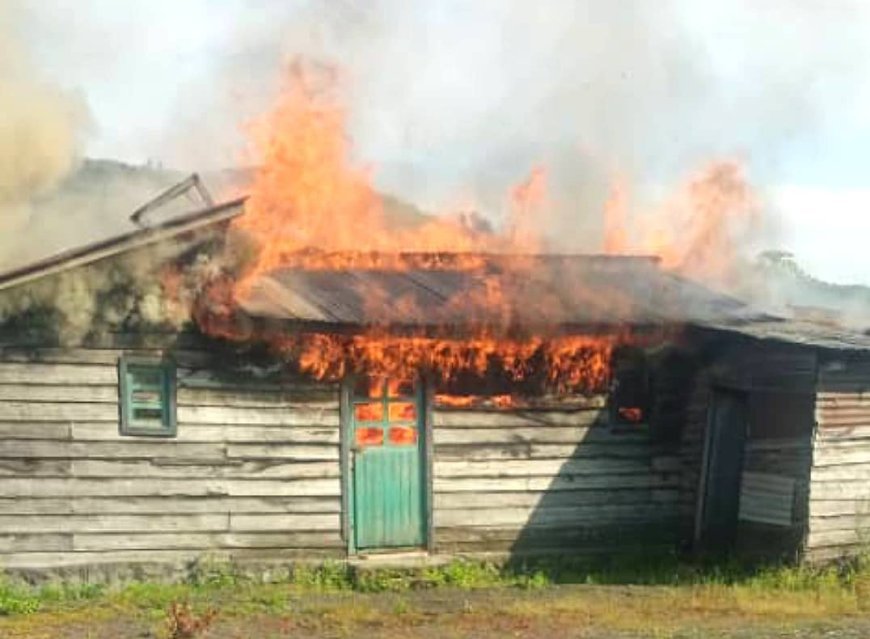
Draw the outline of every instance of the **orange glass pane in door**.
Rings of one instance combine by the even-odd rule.
[[[384,408],[382,403],[377,402],[375,403],[364,403],[355,405],[354,408],[355,419],[360,422],[377,421],[382,421],[384,416]]]
[[[382,428],[372,427],[356,428],[355,439],[358,446],[380,446],[383,444],[384,436]]]
[[[397,402],[389,404],[389,421],[412,421],[416,419],[416,408],[414,403],[410,402]]]
[[[408,445],[415,444],[417,440],[417,429],[412,427],[404,426],[394,426],[389,428],[389,440],[392,444],[399,445]]]

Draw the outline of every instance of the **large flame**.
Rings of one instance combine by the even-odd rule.
[[[504,318],[461,338],[446,328],[438,334],[396,335],[383,326],[364,326],[354,334],[272,332],[267,335],[242,330],[231,314],[236,301],[245,298],[260,277],[279,268],[338,270],[357,268],[392,270],[428,268],[471,269],[486,274],[486,254],[500,253],[514,256],[507,260],[513,269],[529,268],[528,256],[542,250],[538,219],[548,204],[546,170],[538,166],[506,196],[505,228],[499,233],[478,229],[459,218],[434,217],[407,229],[389,222],[383,200],[373,188],[371,170],[356,163],[346,129],[347,113],[342,102],[340,76],[335,70],[299,62],[292,64],[285,89],[275,109],[251,128],[259,163],[244,214],[234,223],[234,230],[253,241],[257,252],[242,276],[233,281],[216,281],[204,294],[196,316],[205,332],[233,340],[261,339],[305,373],[319,379],[339,379],[351,374],[375,375],[404,380],[424,372],[446,387],[469,375],[564,391],[599,392],[608,385],[611,352],[628,338],[622,335],[517,335],[510,326],[509,310],[498,279],[487,280],[479,292],[466,292],[455,302],[465,308],[505,309]],[[391,298],[378,290],[367,290],[364,299],[374,307]]]
[[[260,249],[245,279],[240,282],[240,293],[256,277],[274,269],[290,265],[311,268],[386,267],[401,268],[402,261],[384,262],[402,252],[467,254],[535,252],[540,244],[533,219],[546,203],[546,176],[543,167],[536,167],[528,179],[511,192],[508,228],[502,234],[482,233],[464,223],[462,218],[438,216],[410,229],[390,225],[384,210],[384,202],[373,187],[371,170],[354,162],[352,144],[347,132],[347,113],[342,103],[340,76],[335,69],[298,61],[291,65],[285,88],[274,110],[251,126],[253,145],[259,161],[243,216],[233,225],[254,241]],[[479,260],[469,255],[469,268],[479,266]]]
[[[511,338],[482,332],[466,339],[368,333],[359,335],[297,334],[277,339],[272,343],[289,360],[297,362],[301,371],[320,379],[341,379],[350,374],[365,374],[397,379],[413,378],[421,372],[433,375],[440,386],[448,386],[463,374],[484,377],[495,375],[506,381],[559,391],[590,392],[603,390],[609,382],[611,351],[624,340],[619,336],[574,336]]]
[[[617,181],[605,206],[605,230],[604,251],[611,254],[648,254],[660,256],[664,268],[676,270],[690,277],[724,289],[732,289],[740,277],[741,251],[750,237],[758,231],[761,222],[758,202],[746,180],[742,166],[735,161],[721,161],[708,166],[694,177],[672,197],[650,212],[629,218],[629,195],[624,183]]]

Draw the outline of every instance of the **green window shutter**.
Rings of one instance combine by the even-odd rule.
[[[120,435],[172,437],[177,434],[176,406],[176,377],[174,364],[167,360],[123,356],[119,361]]]

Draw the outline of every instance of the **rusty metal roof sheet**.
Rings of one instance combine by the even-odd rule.
[[[753,319],[760,316],[741,302],[659,268],[656,258],[639,257],[546,255],[530,257],[484,256],[482,268],[361,268],[328,270],[280,269],[256,280],[240,307],[254,317],[354,326],[373,325],[431,326],[474,324],[524,325],[661,324]]]

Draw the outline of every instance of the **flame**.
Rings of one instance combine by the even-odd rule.
[[[372,186],[372,168],[354,163],[351,141],[346,131],[348,115],[342,102],[340,73],[333,68],[298,60],[291,64],[284,90],[275,109],[251,126],[254,153],[260,159],[243,215],[232,226],[255,243],[259,250],[245,277],[239,282],[236,294],[242,295],[256,278],[274,269],[291,266],[316,269],[369,268],[409,268],[423,262],[439,259],[425,255],[449,253],[452,267],[480,268],[480,253],[535,252],[539,244],[534,218],[546,202],[546,169],[536,166],[529,177],[511,192],[510,226],[503,235],[481,233],[463,223],[463,218],[433,217],[414,229],[392,228],[386,220],[383,200]],[[425,256],[407,256],[411,251]]]
[[[638,407],[620,407],[617,411],[620,418],[628,422],[635,423],[641,422],[643,418],[643,410]]]
[[[724,288],[731,288],[738,282],[741,248],[758,229],[761,220],[758,203],[739,164],[732,161],[721,161],[708,166],[690,180],[676,195],[648,214],[638,216],[628,224],[628,192],[619,180],[613,186],[605,208],[605,228],[604,251],[611,254],[652,254],[660,257],[664,268],[675,270],[694,278]]]
[[[448,384],[462,375],[472,375],[482,378],[492,374],[500,375],[512,382],[534,381],[549,389],[579,392],[599,392],[607,388],[610,374],[610,360],[613,349],[626,339],[619,335],[538,337],[513,339],[481,333],[465,339],[369,333],[354,335],[340,335],[317,333],[285,335],[274,338],[272,344],[286,360],[297,362],[301,372],[321,380],[339,380],[349,375],[361,373],[394,379],[404,379],[417,376],[421,370],[434,376],[439,383]]]
[[[360,374],[395,380],[415,379],[421,371],[448,385],[465,376],[492,377],[566,391],[595,392],[607,388],[612,350],[625,336],[508,336],[512,312],[499,278],[487,277],[487,254],[511,254],[507,267],[522,272],[531,262],[520,257],[541,252],[540,221],[549,206],[546,168],[538,166],[506,196],[507,220],[501,234],[481,229],[466,218],[431,218],[411,229],[388,224],[383,201],[372,186],[372,168],[356,163],[346,127],[348,116],[343,104],[339,71],[297,60],[290,68],[285,88],[274,110],[251,126],[253,146],[260,161],[243,214],[233,223],[232,232],[250,240],[256,251],[241,276],[215,281],[202,295],[194,315],[206,333],[238,341],[260,339],[302,372],[317,379],[332,380]],[[464,338],[443,329],[443,335],[394,335],[384,327],[370,326],[351,336],[312,332],[263,334],[237,322],[233,310],[262,275],[287,267],[312,270],[381,269],[474,269],[484,276],[484,286],[447,301],[468,316],[477,308],[487,308],[488,324]],[[400,304],[405,316],[424,317],[429,309],[413,307],[412,299],[396,300],[366,284],[362,296],[372,318],[381,304]],[[383,386],[372,385],[367,392],[373,398],[382,396]],[[523,300],[542,309],[552,300]]]

